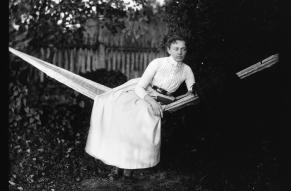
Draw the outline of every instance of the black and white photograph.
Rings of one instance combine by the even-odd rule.
[[[280,15],[279,0],[9,0],[8,81],[8,189],[12,191],[278,191],[282,190],[283,168],[280,151],[283,131],[289,128],[291,106],[287,71],[282,61],[282,29],[279,25]]]

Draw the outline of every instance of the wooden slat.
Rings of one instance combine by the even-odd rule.
[[[126,63],[125,65],[126,61],[126,56],[123,52],[122,57],[122,73],[125,74],[126,70]]]
[[[113,53],[112,56],[112,64],[113,68],[112,68],[115,72],[117,68],[116,57],[116,51],[111,52]]]
[[[74,49],[71,49],[69,52],[69,56],[70,62],[69,71],[74,72],[75,72],[74,69]]]
[[[126,52],[126,64],[125,62],[126,68],[126,76],[129,77],[130,75],[129,76],[130,70],[130,53],[128,52]]]

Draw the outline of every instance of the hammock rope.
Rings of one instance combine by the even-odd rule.
[[[37,68],[44,73],[50,77],[58,81],[80,93],[94,100],[95,97],[106,92],[110,90],[114,90],[123,89],[135,83],[136,79],[129,80],[128,82],[112,89],[113,88],[108,87],[85,78],[81,76],[69,71],[29,55],[22,52],[9,47],[9,51],[22,59]],[[259,62],[236,73],[237,76],[241,79],[245,78],[255,73],[271,66],[278,62],[279,58],[279,54],[275,54]],[[196,95],[189,95],[185,97],[171,103],[162,107],[166,111],[173,112],[185,107],[189,105],[194,105],[199,103],[199,97]]]

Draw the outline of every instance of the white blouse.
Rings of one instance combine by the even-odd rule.
[[[183,63],[179,63],[174,60],[170,55],[169,57],[157,58],[150,62],[146,69],[135,88],[135,91],[138,96],[143,99],[146,94],[147,96],[147,88],[154,85],[165,90],[170,93],[174,93],[185,80],[188,91],[192,91],[192,86],[195,82],[194,74],[189,66]]]

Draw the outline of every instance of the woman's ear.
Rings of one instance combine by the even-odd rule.
[[[168,47],[166,47],[167,52],[170,56],[171,55],[170,50],[170,48]]]

